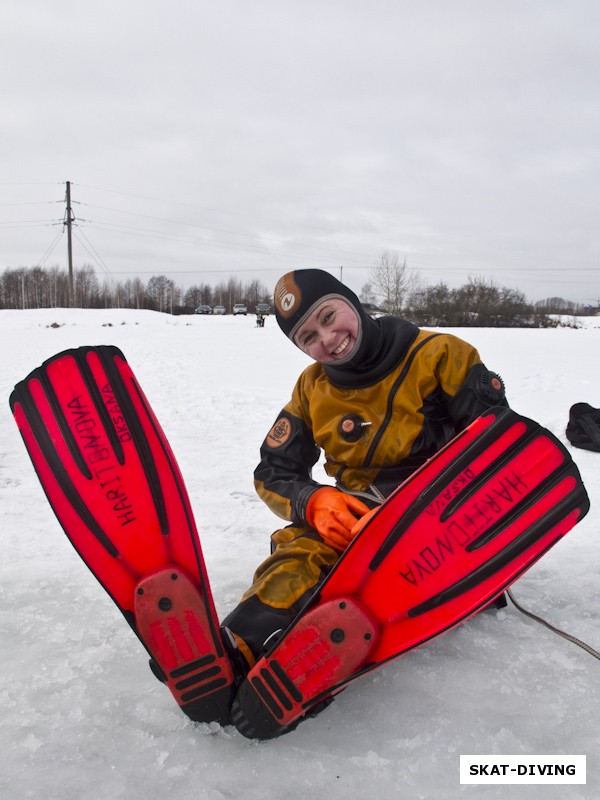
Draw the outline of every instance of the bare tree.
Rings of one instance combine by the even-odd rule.
[[[535,305],[536,309],[547,314],[569,314],[571,315],[583,313],[584,309],[582,305],[565,299],[561,297],[551,297],[538,301]]]
[[[406,259],[401,257],[397,251],[385,250],[381,254],[378,260],[370,271],[370,278],[374,291],[383,297],[382,302],[385,309],[389,314],[399,316],[414,277],[407,267]]]
[[[165,275],[152,276],[148,282],[147,289],[147,293],[153,305],[154,309],[162,312],[172,310],[173,300],[174,282]]]
[[[212,303],[212,287],[206,283],[197,285],[193,285],[186,290],[183,296],[183,304],[188,307],[195,308],[201,305],[207,305]]]
[[[362,303],[373,305],[377,305],[377,298],[375,293],[371,282],[368,282],[362,286],[359,297]]]
[[[438,326],[444,324],[448,324],[452,317],[453,309],[453,303],[451,291],[445,282],[441,282],[433,286],[428,286],[412,293],[408,310],[407,318],[419,325]]]
[[[98,282],[95,274],[94,269],[91,265],[85,265],[75,270],[74,279],[74,305],[81,308],[88,308],[93,307],[98,304],[99,289]]]

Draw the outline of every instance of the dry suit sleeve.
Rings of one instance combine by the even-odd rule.
[[[296,523],[304,523],[306,504],[310,495],[321,485],[312,479],[311,472],[319,457],[320,451],[314,442],[311,431],[303,420],[289,411],[287,406],[280,414],[263,442],[260,451],[260,461],[254,472],[254,481],[256,490],[260,497],[278,516]]]
[[[481,361],[478,351],[470,344],[455,336],[447,334],[433,340],[432,344],[433,356],[436,362],[435,373],[448,413],[456,431],[462,430],[471,422],[486,411],[495,406],[507,407],[504,384],[500,376],[486,367]]]
[[[472,366],[468,373],[464,382],[458,391],[448,404],[450,414],[458,430],[462,430],[472,421],[493,407],[508,407],[508,402],[506,398],[504,383],[498,374],[487,369],[484,364],[479,363]]]

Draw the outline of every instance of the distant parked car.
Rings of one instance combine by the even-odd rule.
[[[218,315],[224,315],[226,314],[226,310],[224,306],[222,305],[215,305],[213,309],[213,314]]]
[[[210,315],[213,314],[213,310],[211,306],[207,305],[202,305],[198,307],[197,307],[195,311],[196,314],[206,315]]]
[[[377,318],[383,316],[386,314],[385,310],[373,304],[369,303],[362,303],[363,308],[370,317]]]
[[[247,309],[246,305],[242,304],[235,304],[233,307],[233,314],[236,315],[247,315]]]
[[[270,314],[270,305],[267,303],[259,303],[256,307],[256,313],[263,316],[266,316]]]

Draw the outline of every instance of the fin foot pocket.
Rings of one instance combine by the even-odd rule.
[[[232,721],[246,738],[270,739],[293,730],[305,716],[315,715],[333,700],[337,684],[344,683],[367,662],[379,639],[379,628],[370,612],[353,597],[343,596],[323,604],[304,614],[280,643],[251,670],[236,696],[232,709]]]
[[[233,671],[222,642],[209,614],[200,591],[182,569],[173,564],[142,576],[135,589],[134,615],[137,632],[152,656],[151,668],[154,674],[165,683],[184,712],[195,721],[216,721],[226,725],[229,721],[229,709],[233,695],[234,679]]]

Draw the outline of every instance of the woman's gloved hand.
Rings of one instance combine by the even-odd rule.
[[[359,519],[371,510],[360,500],[352,495],[348,495],[332,487],[324,487],[319,489],[310,496],[306,509],[306,522],[319,533],[325,543],[339,552],[343,552],[359,530],[353,531]]]

